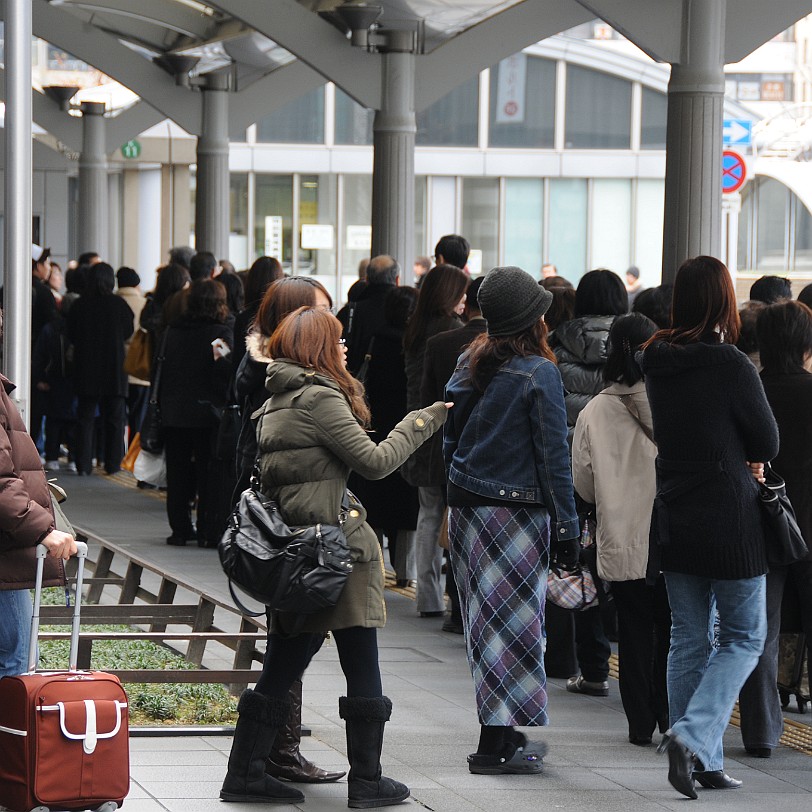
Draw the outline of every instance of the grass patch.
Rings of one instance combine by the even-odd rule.
[[[196,684],[176,683],[156,684],[130,683],[125,685],[129,700],[130,724],[135,725],[214,725],[233,724],[236,720],[237,699],[221,684],[205,683]],[[116,641],[100,640],[93,643],[91,665],[94,670],[135,669],[190,670],[196,668],[180,655],[166,647],[147,640]],[[43,641],[40,645],[40,669],[67,669],[69,662],[69,640]],[[43,590],[43,604],[64,604],[64,589],[54,588]],[[133,627],[122,625],[94,625],[93,630],[115,632],[138,631]],[[43,631],[66,631],[66,626],[42,626]]]

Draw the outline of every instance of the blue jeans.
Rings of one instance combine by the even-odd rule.
[[[442,612],[445,608],[444,590],[441,578],[443,551],[438,544],[438,538],[446,506],[442,487],[418,487],[418,493],[420,506],[415,536],[415,551],[417,586],[416,602],[418,612]]]
[[[671,729],[680,741],[699,758],[705,770],[723,770],[723,736],[740,689],[754,668],[763,649],[766,635],[766,576],[747,579],[723,580],[670,572],[664,572],[672,614],[671,644],[668,659],[667,678]],[[719,614],[718,646],[712,646],[715,613]]]
[[[30,593],[28,589],[19,589],[15,590],[0,590],[0,677],[18,675],[28,671],[28,654],[32,608]]]

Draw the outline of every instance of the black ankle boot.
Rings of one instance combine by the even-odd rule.
[[[703,787],[707,789],[737,789],[742,787],[743,781],[729,777],[723,770],[716,770],[714,771],[694,771],[693,776],[696,781]]]
[[[284,724],[280,728],[266,764],[266,773],[276,778],[298,783],[322,783],[335,782],[345,775],[345,771],[327,771],[318,767],[303,756],[300,751],[301,731],[302,687],[301,680],[296,680],[291,687],[288,697],[290,701],[290,713]]]
[[[348,779],[348,807],[353,808],[371,808],[398,804],[410,796],[410,790],[405,785],[382,775],[380,760],[385,722],[390,719],[392,704],[388,697],[339,697],[339,716],[345,720],[348,757],[350,768]]]
[[[290,710],[289,700],[265,696],[249,689],[242,694],[238,707],[239,715],[228,763],[228,770],[219,798],[226,802],[261,803],[296,803],[304,801],[304,795],[299,791],[265,774],[266,760],[279,729],[287,720]]]
[[[697,795],[694,785],[693,772],[696,762],[696,757],[669,729],[664,735],[660,744],[657,749],[658,753],[667,752],[669,760],[668,780],[672,787],[685,796],[692,799],[696,799]]]

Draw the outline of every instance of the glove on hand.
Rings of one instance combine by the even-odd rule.
[[[573,538],[561,541],[555,540],[552,545],[552,563],[565,570],[571,571],[578,566],[581,548],[579,538]]]

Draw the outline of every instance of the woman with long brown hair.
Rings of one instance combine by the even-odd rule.
[[[658,750],[669,755],[669,782],[680,794],[696,799],[695,780],[708,789],[735,789],[742,784],[724,773],[722,738],[739,691],[756,664],[764,646],[766,631],[765,576],[767,569],[765,544],[756,478],[763,476],[763,464],[778,454],[778,429],[754,365],[735,345],[740,331],[734,287],[726,266],[717,258],[701,256],[684,261],[677,274],[673,294],[671,328],[658,331],[644,346],[642,363],[658,452],[656,458],[657,490],[651,524],[651,553],[660,559],[672,611],[671,643],[667,669],[670,726]],[[718,613],[718,636],[714,646],[714,625]]]
[[[265,402],[269,395],[265,385],[267,366],[274,360],[269,348],[271,337],[285,316],[301,307],[315,307],[326,312],[332,308],[332,301],[328,292],[316,279],[306,276],[280,278],[269,283],[259,302],[254,305],[255,315],[245,341],[246,351],[239,364],[234,378],[234,393],[241,410],[242,425],[237,447],[236,480],[232,501],[237,503],[243,490],[249,487],[250,476],[257,458],[256,423],[251,417]],[[301,675],[292,684],[289,696],[290,710],[287,720],[281,725],[267,762],[266,769],[270,776],[298,783],[325,783],[337,781],[345,774],[340,771],[324,770],[303,756],[300,750],[301,725],[302,685]],[[266,257],[267,263],[261,263],[262,257],[252,267],[252,272],[258,268],[272,269],[274,260]]]
[[[444,590],[441,581],[442,551],[437,542],[446,506],[445,497],[445,474],[442,463],[440,438],[436,437],[413,456],[401,472],[409,484],[417,486],[420,505],[415,536],[415,558],[417,582],[416,604],[420,617],[438,617],[444,614]],[[406,409],[414,409],[422,405],[420,395],[424,364],[426,344],[429,338],[442,332],[461,328],[463,323],[460,317],[464,307],[468,278],[462,270],[452,265],[438,265],[424,275],[416,307],[407,325],[404,335],[405,368],[407,383]],[[452,579],[446,585],[452,593],[455,588]]]
[[[333,315],[317,308],[298,308],[282,321],[266,345],[275,362],[269,365],[266,386],[270,394],[258,422],[260,486],[262,493],[278,503],[282,517],[289,525],[335,524],[341,511],[350,469],[368,478],[381,478],[391,473],[445,422],[447,411],[442,401],[407,414],[377,446],[365,432],[369,417],[361,384],[346,371],[346,353],[341,337],[342,325]],[[378,659],[377,630],[385,624],[381,552],[375,533],[365,520],[366,512],[359,502],[352,500],[343,528],[353,557],[353,569],[337,605],[308,616],[301,634],[288,635],[296,616],[272,612],[263,670],[254,690],[243,693],[227,774],[220,797],[226,801],[302,802],[302,794],[266,774],[264,763],[279,729],[289,715],[289,687],[299,677],[328,631],[333,634],[347,683],[347,695],[339,699],[339,714],[345,720],[350,769],[348,790],[350,807],[365,808],[395,804],[409,797],[408,787],[381,774],[380,759],[384,724],[389,718],[392,702],[383,695]]]
[[[240,361],[235,375],[234,390],[242,415],[242,426],[237,448],[237,482],[234,501],[238,499],[241,492],[247,487],[257,453],[255,425],[250,416],[264,403],[268,396],[265,386],[265,376],[267,365],[273,360],[269,350],[270,339],[277,326],[286,315],[300,307],[315,307],[328,311],[332,309],[332,299],[324,286],[315,279],[306,275],[279,279],[269,284],[256,310],[256,315],[245,340],[246,352]]]
[[[447,398],[455,404],[445,428],[443,451],[448,472],[449,534],[451,559],[459,591],[468,658],[474,680],[481,731],[478,750],[467,758],[471,774],[523,774],[541,772],[545,745],[531,742],[513,726],[547,725],[544,618],[547,576],[551,552],[566,567],[577,562],[579,537],[567,443],[567,423],[561,378],[546,339],[547,333],[543,318],[553,296],[520,268],[506,267],[489,271],[476,296],[488,330],[476,338],[462,357],[446,389]]]

